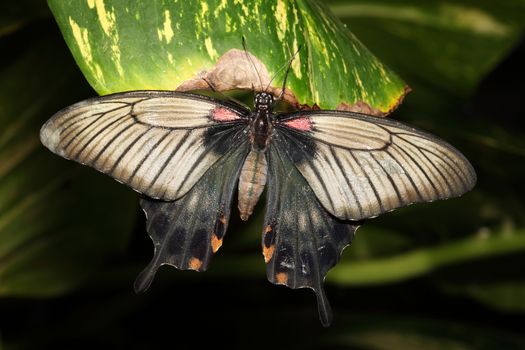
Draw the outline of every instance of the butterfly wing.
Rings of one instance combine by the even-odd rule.
[[[329,269],[333,267],[337,262],[343,249],[350,243],[358,226],[351,223],[342,221],[333,216],[322,207],[311,187],[295,166],[286,151],[279,142],[274,142],[270,147],[268,154],[268,181],[267,204],[263,237],[263,253],[267,268],[267,277],[271,283],[285,285],[293,289],[306,287],[314,290],[317,296],[319,312],[323,325],[328,326],[332,318],[331,310],[323,288],[324,279]]]
[[[53,152],[65,158],[74,160],[103,172],[149,197],[167,200],[174,200],[184,195],[221,156],[229,151],[230,139],[240,137],[247,121],[246,116],[249,111],[202,96],[164,91],[137,91],[116,94],[93,98],[73,105],[59,112],[44,124],[41,130],[40,137],[43,144]]]
[[[329,212],[341,219],[356,220],[373,217],[396,208],[419,202],[425,202],[459,196],[472,188],[476,181],[476,175],[471,165],[461,153],[444,141],[434,136],[389,119],[378,118],[356,113],[332,111],[308,111],[278,116],[277,130],[278,138],[297,168],[307,181],[319,200]]]
[[[244,139],[232,143],[233,151],[222,158],[211,167],[188,193],[177,201],[167,202],[145,198],[141,199],[141,205],[146,214],[147,220],[147,230],[154,242],[155,252],[152,261],[138,277],[135,282],[135,289],[138,293],[148,288],[158,268],[165,263],[180,269],[202,271],[206,270],[212,256],[221,247],[228,223],[232,198],[242,165],[249,149],[248,140]]]

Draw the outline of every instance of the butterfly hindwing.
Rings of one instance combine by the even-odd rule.
[[[320,318],[324,326],[330,325],[332,316],[330,307],[323,288],[324,279],[327,273],[337,262],[343,249],[350,243],[358,226],[354,223],[341,221],[326,211],[317,199],[310,186],[295,166],[284,149],[285,145],[276,141],[271,146],[268,153],[269,174],[268,175],[267,204],[262,243],[264,259],[267,265],[267,277],[272,283],[285,285],[293,289],[306,287],[314,290],[317,296]]]
[[[206,270],[212,256],[221,246],[229,222],[231,202],[241,167],[248,152],[248,144],[245,140],[232,145],[233,151],[213,165],[187,194],[178,200],[167,202],[145,198],[141,199],[141,206],[146,213],[147,221],[147,230],[153,241],[155,249],[154,257],[150,263],[137,278],[135,284],[135,291],[143,291],[148,288],[158,268],[163,264],[167,264],[183,270],[191,270],[202,271]]]
[[[419,202],[425,202],[459,196],[472,188],[476,181],[476,175],[471,165],[461,153],[444,141],[434,136],[392,120],[349,112],[327,111],[307,111],[277,116],[281,143],[286,144],[286,151],[309,184],[319,200],[329,212],[341,219],[356,220],[373,217],[396,208]]]
[[[114,178],[151,198],[174,200],[184,195],[221,156],[230,151],[225,140],[239,137],[247,122],[247,110],[202,96],[164,91],[134,91],[98,97],[77,103],[55,114],[41,129],[41,141],[47,148],[61,156],[90,166]]]

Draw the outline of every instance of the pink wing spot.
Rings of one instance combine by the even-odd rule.
[[[212,110],[211,115],[212,115],[212,119],[219,122],[227,122],[236,120],[240,119],[239,115],[236,113],[226,108],[222,107],[216,107],[216,108]]]
[[[285,121],[283,124],[291,128],[302,131],[310,131],[314,128],[310,119],[306,117],[300,117],[291,120]]]

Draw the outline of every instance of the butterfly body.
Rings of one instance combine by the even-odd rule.
[[[147,229],[154,243],[155,253],[151,262],[136,280],[135,289],[140,292],[147,289],[159,267],[165,263],[181,269],[204,271],[222,244],[231,214],[232,198],[237,188],[240,216],[244,221],[248,218],[265,188],[267,201],[262,236],[262,254],[266,264],[267,278],[273,283],[295,288],[311,288],[316,292],[321,321],[325,326],[331,322],[331,310],[323,288],[325,275],[337,262],[343,249],[351,242],[360,221],[409,204],[459,196],[472,188],[476,181],[475,171],[464,156],[449,144],[432,135],[392,120],[357,113],[336,111],[299,111],[291,113],[273,113],[274,97],[264,91],[255,95],[253,111],[232,103],[192,94],[166,91],[134,91],[92,98],[59,111],[42,127],[40,136],[43,144],[56,154],[92,167],[129,186],[143,195],[141,205],[147,215]]]
[[[274,120],[274,116],[272,112],[274,100],[271,94],[264,92],[255,93],[254,101],[255,109],[250,115],[249,130],[249,139],[251,146],[251,150],[247,157],[241,170],[238,189],[238,206],[241,219],[244,221],[248,220],[264,189],[267,178],[267,170],[266,151],[271,140]]]

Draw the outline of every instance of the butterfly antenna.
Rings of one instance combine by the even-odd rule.
[[[201,77],[202,80],[207,84],[211,91],[212,90],[214,92],[218,92],[218,91],[213,84],[214,83],[212,83],[204,77]]]
[[[203,77],[200,78],[207,84],[211,91],[218,94],[224,99],[233,102],[233,103],[246,109],[250,108],[247,106],[242,102],[235,98],[231,96],[228,96],[223,93],[215,88],[214,84],[210,81]]]
[[[298,54],[302,47],[303,46],[299,46],[299,47],[289,60],[287,64],[282,66],[276,73],[266,88],[267,90],[279,72],[286,68],[286,72],[284,78],[281,92],[277,99],[276,98],[275,102],[281,100],[284,95],[286,87],[287,78],[293,61]]]
[[[242,37],[242,43],[245,54],[248,60],[251,64],[256,73],[257,76],[259,81],[260,87],[262,91],[266,91],[267,90],[262,90],[263,88],[262,80],[258,70],[257,69],[255,64],[248,53],[248,52],[245,39],[243,35]]]

